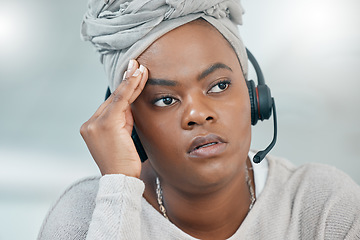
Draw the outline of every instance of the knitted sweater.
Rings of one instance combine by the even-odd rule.
[[[269,165],[269,172],[265,187],[251,210],[237,231],[230,239],[355,239],[360,239],[360,187],[345,174],[335,168],[318,164],[306,164],[297,168],[286,160],[268,157]],[[55,240],[66,239],[152,239],[195,239],[184,232],[167,220],[148,203],[142,196],[144,189],[144,184],[140,179],[120,175],[106,175],[102,177],[88,178],[71,185],[50,210],[45,220],[38,236],[38,240],[47,239]]]

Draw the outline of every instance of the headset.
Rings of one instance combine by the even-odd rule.
[[[271,143],[264,150],[257,152],[253,159],[253,163],[260,163],[275,145],[277,137],[277,117],[276,112],[275,101],[271,94],[270,88],[265,84],[265,80],[263,74],[259,65],[257,61],[250,51],[246,48],[247,55],[249,60],[253,66],[256,72],[258,85],[257,84],[257,88],[253,80],[247,80],[247,85],[249,93],[250,100],[251,106],[251,123],[253,126],[257,124],[258,120],[266,120],[270,118],[272,112],[273,112],[274,132],[273,138]]]
[[[271,94],[270,88],[265,84],[265,80],[263,74],[259,65],[257,61],[250,51],[246,48],[247,55],[250,62],[253,66],[256,73],[258,85],[256,86],[254,80],[246,80],[247,85],[250,99],[251,109],[251,123],[254,127],[260,119],[261,121],[269,119],[273,112],[274,132],[272,142],[264,150],[257,152],[253,159],[253,163],[260,163],[275,145],[277,137],[277,121],[276,112],[275,101]],[[143,162],[148,158],[139,138],[136,132],[135,128],[133,128],[131,136],[141,160]],[[109,87],[106,92],[105,101],[111,94]]]

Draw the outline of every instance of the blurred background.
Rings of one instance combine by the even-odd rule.
[[[105,75],[97,54],[90,44],[81,41],[79,31],[82,18],[88,1],[0,0],[0,240],[35,239],[45,216],[50,207],[66,187],[80,178],[100,174],[79,133],[80,126],[92,115],[103,100],[107,84]],[[271,0],[242,0],[245,9],[244,24],[240,29],[245,43],[259,61],[277,104],[278,118],[278,142],[271,154],[285,157],[298,165],[308,162],[318,162],[332,165],[347,173],[360,185],[360,165],[358,156],[360,152],[360,129],[359,125],[360,109],[359,79],[360,75],[360,0]],[[271,140],[273,133],[272,120],[257,125],[253,130],[253,149],[264,149]]]

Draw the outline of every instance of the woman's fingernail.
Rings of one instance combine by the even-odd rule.
[[[131,76],[136,77],[141,73],[140,69],[137,69],[133,74],[133,75]]]
[[[127,71],[125,71],[123,75],[123,80],[126,80],[127,75]]]
[[[141,73],[143,73],[145,69],[146,68],[142,65],[140,65],[139,69]]]
[[[134,64],[134,60],[132,59],[131,59],[128,64],[128,66],[127,70],[129,71],[133,68]]]
[[[141,66],[134,72],[132,76],[135,77],[139,76],[141,74],[145,71],[145,67],[143,65],[139,65]]]

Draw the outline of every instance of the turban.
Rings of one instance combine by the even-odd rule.
[[[108,77],[110,90],[113,92],[122,80],[122,76],[130,59],[135,59],[155,41],[168,32],[182,25],[199,18],[202,18],[216,28],[228,41],[232,46],[236,53],[245,76],[247,76],[247,58],[246,51],[239,34],[238,25],[242,25],[242,15],[244,12],[239,0],[129,0],[89,0],[88,9],[83,19],[81,30],[81,35],[83,40],[90,41],[101,55],[100,60],[104,67]]]

